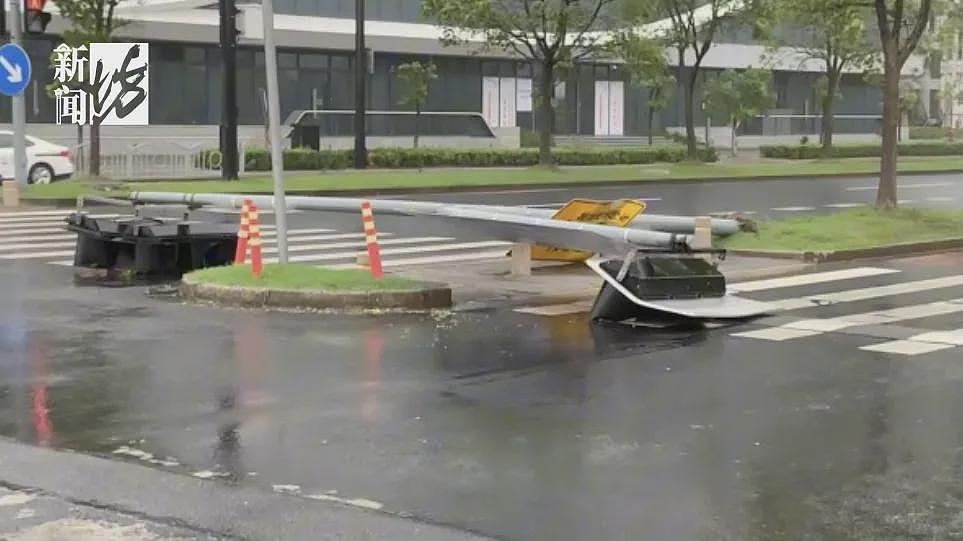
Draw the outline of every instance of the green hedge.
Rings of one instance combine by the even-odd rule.
[[[368,154],[369,167],[396,169],[431,167],[524,167],[538,165],[538,150],[529,148],[513,149],[371,149]],[[557,165],[587,165],[646,164],[660,162],[681,162],[687,159],[685,147],[676,146],[607,149],[575,149],[557,148],[552,151]],[[353,162],[353,150],[315,150],[299,148],[284,151],[283,156],[285,170],[311,170],[340,169],[350,167]],[[269,151],[264,149],[250,149],[245,152],[245,171],[270,171],[271,163]],[[700,148],[700,158],[704,161],[717,161],[717,155],[713,149]],[[218,151],[210,150],[202,153],[206,163],[211,163],[206,157]]]
[[[898,153],[902,156],[944,156],[963,155],[963,143],[935,142],[909,143],[898,145]],[[775,145],[760,147],[760,152],[763,157],[769,158],[792,159],[815,159],[823,157],[821,145]],[[847,145],[832,147],[831,158],[878,157],[881,155],[881,145],[868,144],[864,145]]]
[[[913,126],[909,128],[910,140],[938,140],[963,137],[963,130],[946,127],[932,126]]]

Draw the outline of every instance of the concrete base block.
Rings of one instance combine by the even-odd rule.
[[[707,216],[699,216],[695,218],[695,225],[694,234],[690,243],[690,247],[693,249],[708,249],[712,247],[712,234],[711,217]]]
[[[532,268],[532,259],[531,255],[532,247],[530,244],[520,243],[514,243],[511,249],[511,262],[510,275],[515,276],[530,276]]]
[[[19,184],[14,180],[2,181],[2,192],[3,206],[9,208],[14,208],[19,207]]]

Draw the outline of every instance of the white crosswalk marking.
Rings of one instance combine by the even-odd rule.
[[[820,319],[807,319],[790,323],[775,327],[733,334],[733,336],[775,341],[779,341],[837,331],[858,326],[887,324],[910,320],[963,312],[963,297],[952,300],[900,307],[891,309]]]
[[[425,246],[396,248],[390,248],[379,250],[382,256],[398,254],[428,253],[461,249],[488,248],[498,246],[510,246],[511,243],[499,241],[478,241],[480,242],[448,243]],[[289,257],[290,262],[306,262],[333,261],[341,259],[354,259],[363,249],[351,251]],[[272,258],[266,258],[265,262],[277,262]]]
[[[359,251],[363,251],[365,247],[363,240],[363,234],[355,235],[359,239],[353,242],[328,243],[322,244],[295,245],[289,246],[289,252],[293,253],[300,252],[320,251],[323,252],[327,250],[351,248],[355,248]],[[388,245],[434,243],[453,240],[449,237],[405,237],[385,240],[379,240],[379,245]],[[277,248],[264,248],[264,254],[277,253]]]
[[[496,250],[448,254],[437,256],[418,257],[397,259],[387,259],[382,262],[383,267],[393,267],[444,264],[450,262],[462,262],[499,259],[504,259],[506,255],[506,250]],[[339,269],[358,268],[356,264],[340,264],[336,265],[324,265],[325,267]]]
[[[736,283],[728,285],[728,291],[741,293],[816,284],[841,280],[891,274],[900,272],[899,270],[874,267],[858,267],[849,269],[796,275],[785,277]]]
[[[783,310],[792,310],[820,305],[850,302],[914,293],[963,285],[963,274],[945,277],[900,283],[888,285],[835,292],[781,300],[771,303]]]

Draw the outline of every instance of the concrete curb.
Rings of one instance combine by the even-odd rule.
[[[395,187],[337,190],[290,191],[287,195],[298,196],[365,196],[421,194],[460,193],[482,192],[495,190],[504,191],[517,191],[539,189],[578,188],[617,186],[648,185],[655,183],[689,183],[762,181],[780,181],[802,179],[825,180],[833,178],[856,178],[870,176],[877,174],[872,172],[861,172],[855,173],[846,172],[842,173],[820,173],[796,175],[766,175],[735,177],[656,178],[589,181],[499,184],[439,187]],[[21,206],[35,207],[76,208],[76,199],[29,199],[21,196]],[[943,174],[963,173],[963,168],[942,170],[923,170],[900,173],[905,176],[919,176]],[[270,195],[270,192],[241,192],[251,195]]]
[[[808,251],[804,252],[792,251],[749,250],[731,249],[726,250],[729,254],[747,257],[760,257],[784,259],[792,259],[814,264],[905,255],[912,255],[946,251],[963,248],[963,237],[955,237],[946,239],[885,245],[867,248],[818,252]]]
[[[200,283],[186,275],[179,285],[180,295],[187,300],[212,302],[218,304],[251,308],[303,309],[338,310],[424,310],[448,308],[452,306],[452,289],[445,284],[425,283],[419,289],[351,292],[337,292],[318,290],[295,290],[236,287]]]

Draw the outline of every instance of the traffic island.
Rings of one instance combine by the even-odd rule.
[[[367,310],[416,311],[449,308],[452,303],[451,288],[444,284],[416,281],[394,276],[387,276],[377,281],[365,270],[339,270],[296,264],[266,264],[261,278],[253,277],[249,266],[237,265],[208,268],[185,274],[178,289],[183,299],[252,308],[300,309],[309,310]]]
[[[905,209],[878,211],[870,207],[866,207],[830,214],[800,216],[778,221],[759,221],[755,232],[742,232],[721,240],[719,244],[731,254],[751,257],[786,258],[815,263],[938,252],[963,248],[963,212],[926,209]]]

